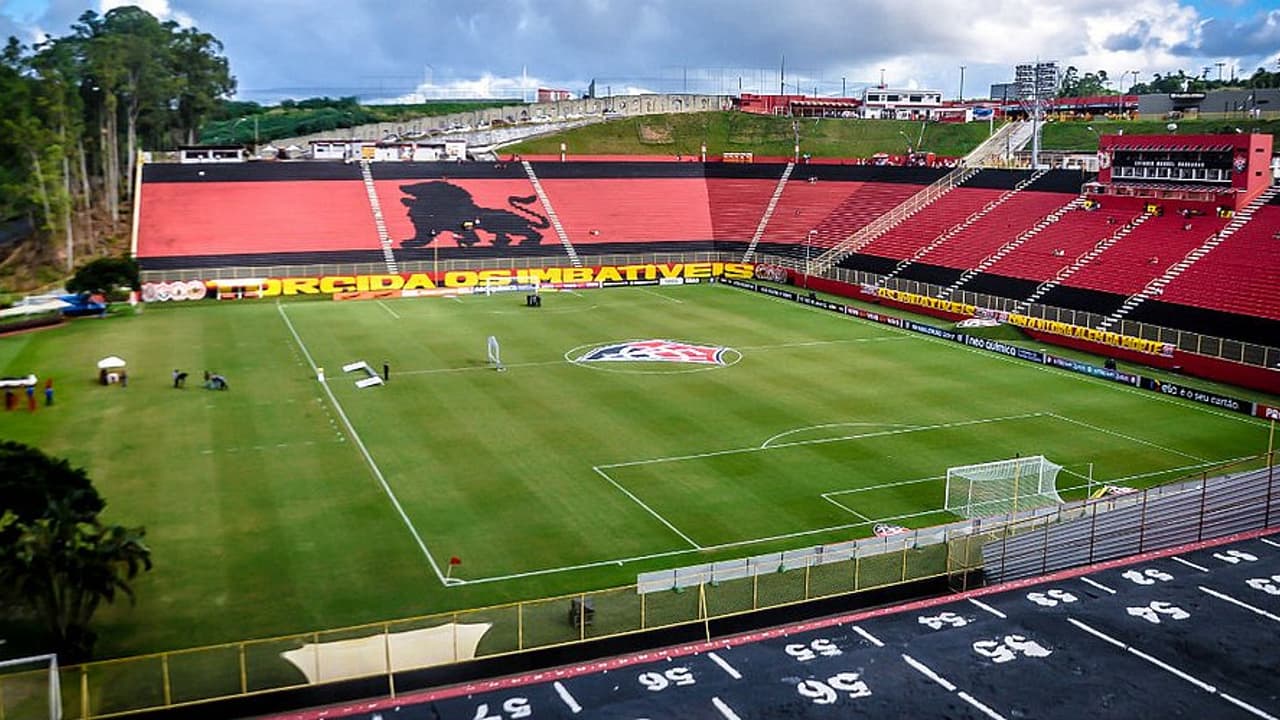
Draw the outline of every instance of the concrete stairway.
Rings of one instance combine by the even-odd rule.
[[[361,172],[373,215],[379,240],[388,272],[394,274],[398,273],[398,266],[393,251],[392,242],[388,232],[372,175],[371,170],[371,164],[369,160],[361,160]]]
[[[573,267],[582,267],[582,262],[561,223],[546,193],[529,161],[522,161],[522,165],[546,213],[549,220],[568,256]]]
[[[1060,285],[1079,270],[1147,221],[1153,216],[1147,214],[1143,214],[1121,228],[1117,232],[1095,244],[1093,248],[1078,256],[1068,265],[1060,270],[1053,278],[1040,284],[1032,294],[1017,305],[1015,312],[1022,313],[1034,303],[1054,288]]]
[[[784,190],[785,186],[795,167],[795,162],[788,162],[762,215],[748,247],[743,256],[742,262],[751,262],[758,244],[766,229],[767,225],[773,214]]]

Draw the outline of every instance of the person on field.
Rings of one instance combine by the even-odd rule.
[[[52,378],[46,380],[45,389],[44,387],[45,403],[46,407],[53,405],[54,399],[54,392]]]
[[[26,393],[28,400],[28,408],[29,412],[34,412],[36,408],[35,389],[34,383],[26,386]]]

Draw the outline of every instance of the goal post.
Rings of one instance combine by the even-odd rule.
[[[62,701],[57,657],[54,653],[0,661],[0,717],[62,720]]]
[[[1056,480],[1062,467],[1038,455],[949,468],[947,472],[945,509],[966,518],[980,518],[1060,504],[1062,500],[1057,491]]]

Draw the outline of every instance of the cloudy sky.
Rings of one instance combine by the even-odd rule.
[[[1141,79],[1180,69],[1195,74],[1230,75],[1233,67],[1246,76],[1262,65],[1274,71],[1280,58],[1280,11],[1273,0],[944,0],[472,0],[138,0],[134,3],[161,17],[196,26],[221,38],[239,84],[238,98],[267,102],[286,97],[357,95],[366,100],[455,96],[515,97],[530,88],[547,85],[582,92],[594,77],[601,94],[641,91],[776,92],[784,55],[788,90],[834,96],[883,79],[892,86],[940,89],[950,98],[958,95],[964,65],[964,96],[986,95],[990,83],[1011,79],[1013,63],[1040,58],[1090,71],[1104,68],[1114,79],[1137,70]],[[0,37],[14,35],[29,43],[47,33],[62,34],[85,9],[102,11],[128,3],[115,0],[0,0]]]

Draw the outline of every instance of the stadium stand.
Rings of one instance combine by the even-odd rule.
[[[1259,263],[1260,258],[1274,257],[1280,248],[1280,204],[1271,204],[1261,209],[1251,221],[1176,279],[1165,290],[1161,299],[1166,302],[1280,320],[1280,263]]]
[[[381,251],[366,192],[356,166],[316,165],[256,168],[241,166],[146,165],[143,170],[144,188],[140,200],[138,259],[143,268],[220,266],[239,264],[248,256],[271,262],[313,262],[381,259]]]
[[[1193,222],[1174,215],[1152,218],[1083,267],[1064,283],[1069,286],[1125,295],[1137,293],[1150,281],[1164,272],[1166,268],[1203,243],[1205,239],[1222,229],[1226,222],[1216,218],[1196,218]]]

